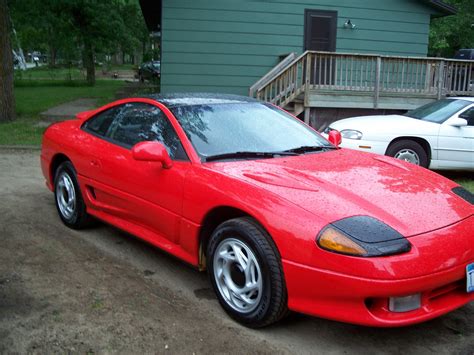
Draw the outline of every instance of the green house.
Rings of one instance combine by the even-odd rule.
[[[370,53],[394,56],[426,57],[428,48],[428,37],[431,18],[453,14],[455,9],[439,0],[243,0],[140,0],[141,6],[149,31],[161,33],[162,92],[187,91],[223,92],[247,95],[250,87],[260,79],[290,53],[300,54],[307,50],[353,53]]]

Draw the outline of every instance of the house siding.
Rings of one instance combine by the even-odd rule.
[[[417,0],[312,0],[262,1],[242,0],[208,0],[204,1],[188,0],[163,0],[162,37],[162,79],[161,88],[163,92],[184,91],[202,91],[247,94],[249,87],[269,71],[278,61],[279,56],[293,52],[302,53],[304,36],[304,10],[309,9],[338,11],[337,52],[360,53],[373,53],[406,56],[426,56],[428,47],[428,34],[431,15],[436,11]],[[357,26],[356,30],[343,29],[343,25],[348,18]]]

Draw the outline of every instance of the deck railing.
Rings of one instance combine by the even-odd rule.
[[[322,92],[334,92],[349,91],[374,96],[374,106],[377,107],[379,97],[383,95],[392,94],[409,97],[416,96],[437,99],[447,96],[460,95],[474,95],[474,61],[467,61],[433,58],[381,56],[377,55],[319,52],[307,51],[283,68],[280,73],[272,80],[256,90],[256,98],[284,106],[304,92],[311,90]]]

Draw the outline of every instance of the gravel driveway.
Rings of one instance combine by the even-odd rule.
[[[228,318],[220,308],[210,288],[206,274],[200,273],[162,252],[114,228],[103,225],[78,233],[63,226],[56,213],[52,194],[46,189],[39,167],[39,152],[0,151],[0,353],[108,353],[112,352],[135,353],[338,353],[438,353],[474,354],[474,303],[436,320],[409,328],[393,329],[374,329],[355,326],[294,314],[278,324],[263,330],[252,330],[239,326]]]

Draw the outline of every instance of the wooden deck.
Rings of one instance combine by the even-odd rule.
[[[341,108],[388,109],[406,110],[418,107],[423,104],[448,96],[474,96],[474,61],[465,61],[435,58],[399,57],[359,54],[335,53],[307,51],[277,71],[273,71],[259,81],[260,86],[253,86],[250,94],[264,101],[273,103],[285,108],[291,108],[297,115],[305,109],[316,107]]]

